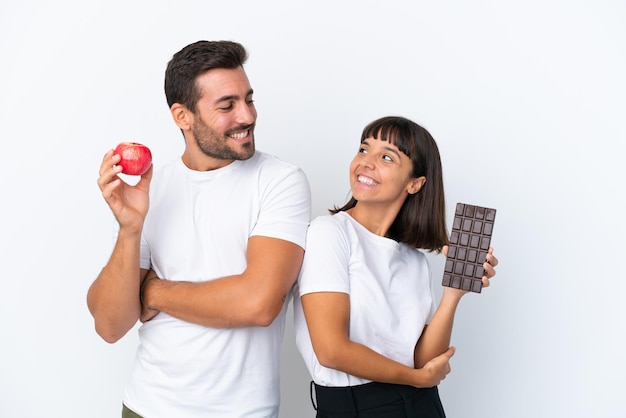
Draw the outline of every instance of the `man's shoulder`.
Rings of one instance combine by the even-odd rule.
[[[273,167],[277,168],[290,169],[301,170],[298,166],[293,163],[284,160],[280,158],[275,155],[260,151],[256,151],[254,156],[249,160],[253,164],[260,166],[272,168]]]
[[[157,166],[155,166],[154,171],[155,174],[160,174],[164,172],[170,173],[176,170],[178,166],[182,164],[181,161],[181,156],[171,157],[164,160]]]
[[[304,172],[301,168],[293,163],[285,161],[275,155],[259,151],[257,151],[253,157],[243,162],[245,166],[254,171],[258,171],[260,173],[260,177],[270,178],[281,177],[292,177],[297,178],[301,181],[308,181]]]

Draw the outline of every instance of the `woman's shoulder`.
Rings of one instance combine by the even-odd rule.
[[[332,236],[337,237],[345,236],[349,234],[348,232],[350,229],[349,220],[346,219],[344,212],[340,212],[335,214],[320,215],[313,219],[310,223],[307,235],[318,237],[322,236],[327,238]]]
[[[335,214],[330,214],[322,215],[318,216],[312,220],[310,224],[310,228],[321,229],[326,229],[339,228],[344,229],[349,223],[348,215],[344,212],[339,212]]]

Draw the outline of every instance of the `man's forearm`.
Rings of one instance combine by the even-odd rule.
[[[116,244],[109,260],[89,289],[87,299],[89,310],[94,318],[96,331],[107,342],[115,342],[125,335],[128,330],[132,328],[139,318],[141,307],[139,300],[139,286],[145,271],[142,273],[139,266],[139,256],[140,234],[130,233],[120,230]]]
[[[254,326],[269,326],[282,310],[286,297],[296,280],[301,266],[304,250],[296,244],[279,239],[260,236],[254,236],[249,239],[247,250],[247,267],[243,273],[201,282],[190,282],[159,280],[150,280],[144,288],[143,299],[145,305],[185,321],[218,328],[230,328]]]
[[[236,275],[199,283],[162,280],[152,280],[144,286],[143,299],[145,306],[168,314],[185,321],[218,328],[232,328],[252,326],[268,326],[280,312],[288,292],[288,288],[280,295],[269,287],[263,288],[262,281],[243,275]]]

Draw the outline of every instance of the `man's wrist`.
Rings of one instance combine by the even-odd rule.
[[[144,280],[144,281],[140,289],[140,299],[142,306],[146,309],[154,311],[159,309],[157,309],[152,307],[146,302],[146,288],[151,281],[160,279],[156,276],[147,276]]]

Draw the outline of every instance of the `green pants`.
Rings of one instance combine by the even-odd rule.
[[[143,418],[128,408],[123,404],[122,414],[122,418]]]

